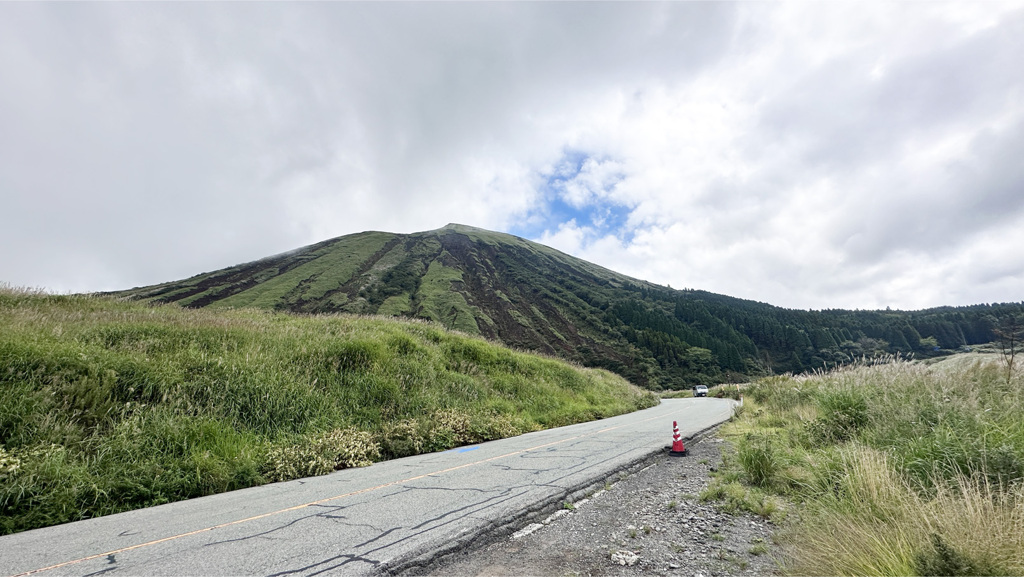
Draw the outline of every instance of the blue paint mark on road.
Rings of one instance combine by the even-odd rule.
[[[463,447],[451,450],[447,452],[450,452],[463,453],[475,450],[479,448],[479,446],[472,446],[470,447]]]

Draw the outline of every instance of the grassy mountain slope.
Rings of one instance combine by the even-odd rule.
[[[123,292],[146,301],[173,302],[189,307],[257,307],[303,313],[389,314],[432,320],[454,329],[494,339],[511,346],[548,353],[591,365],[606,365],[643,383],[648,380],[639,365],[642,353],[619,334],[610,334],[601,305],[624,296],[638,281],[515,236],[458,225],[451,225],[435,231],[406,235],[370,232],[340,237],[288,253],[175,282]]]
[[[405,235],[371,231],[340,237],[276,256],[175,282],[125,291],[119,295],[155,302],[175,302],[188,307],[253,307],[304,313],[338,312],[393,315],[432,320],[461,331],[613,371],[649,388],[677,388],[768,373],[799,372],[847,363],[863,356],[896,353],[927,355],[993,340],[992,330],[1001,319],[1024,314],[1022,303],[915,311],[796,311],[697,290],[675,290],[634,279],[519,237],[453,224],[437,230]]]
[[[619,414],[656,404],[656,398],[606,371],[580,368],[558,360],[512,350],[429,323],[373,317],[298,316],[253,309],[221,311],[147,305],[96,297],[39,295],[0,289],[0,534],[8,533],[347,467]]]

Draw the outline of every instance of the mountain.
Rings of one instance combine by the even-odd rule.
[[[674,388],[777,372],[798,372],[845,363],[865,355],[898,353],[925,355],[994,340],[993,328],[1004,318],[1024,314],[1022,303],[948,307],[910,312],[898,311],[792,310],[697,290],[676,290],[635,279],[516,236],[451,223],[438,230],[409,234],[365,232],[335,238],[282,254],[177,281],[115,293],[122,297],[194,307],[255,307],[310,314],[325,313],[375,314],[427,319],[453,329],[613,371],[651,389]]]

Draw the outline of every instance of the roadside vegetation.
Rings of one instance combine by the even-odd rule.
[[[873,366],[850,367],[806,377],[770,377],[747,387],[739,417],[722,430],[736,448],[702,496],[726,508],[749,510],[781,522],[779,540],[784,546],[783,571],[795,575],[1024,575],[1024,379],[1019,371],[1008,376],[997,355],[957,355],[930,366],[897,359]]]
[[[302,316],[255,310],[200,310],[126,302],[101,297],[48,295],[0,288],[0,535],[35,528],[360,465],[624,413],[657,404],[656,397],[603,370],[581,368],[554,359],[516,351],[430,323],[378,317]]]

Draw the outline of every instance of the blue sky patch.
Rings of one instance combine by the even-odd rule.
[[[632,231],[626,229],[626,224],[633,207],[612,200],[610,193],[624,177],[622,170],[609,172],[602,167],[610,159],[600,159],[578,151],[567,151],[551,172],[542,175],[544,180],[540,190],[540,204],[529,211],[510,229],[510,233],[526,238],[538,238],[546,232],[556,232],[561,225],[574,221],[578,227],[590,229],[595,236],[613,235],[628,241],[632,236]],[[598,174],[593,173],[598,168]]]

